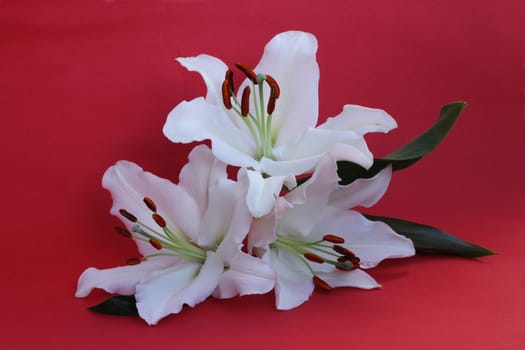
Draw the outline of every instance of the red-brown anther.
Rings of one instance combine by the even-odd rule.
[[[332,287],[326,282],[317,276],[314,275],[313,278],[313,282],[315,286],[325,291],[331,291],[332,289]]]
[[[120,209],[119,212],[121,215],[127,219],[132,222],[136,222],[139,220],[136,217],[124,209]]]
[[[268,100],[267,109],[267,114],[270,115],[274,112],[276,104],[276,100],[274,90],[272,89],[270,93],[270,96]]]
[[[355,257],[355,254],[353,252],[346,248],[342,246],[338,245],[335,245],[331,248],[333,248],[333,250],[343,255],[351,258]]]
[[[222,85],[222,97],[224,106],[228,109],[231,109],[232,107],[231,99],[232,95],[232,91],[230,89],[230,83],[228,80],[224,80],[223,84]]]
[[[225,74],[225,80],[231,83],[231,88],[232,88],[231,90],[233,91],[233,71],[230,69],[228,69]]]
[[[166,222],[163,217],[156,213],[153,213],[152,216],[153,219],[157,224],[159,226],[162,228],[166,227]]]
[[[280,88],[276,80],[271,76],[267,74],[265,75],[265,79],[270,87],[273,91],[275,95],[275,99],[278,99],[280,96]]]
[[[144,199],[143,200],[146,205],[152,212],[156,212],[157,210],[157,209],[156,205],[152,199],[148,197],[144,197]]]
[[[320,256],[316,254],[309,252],[303,254],[303,256],[308,260],[317,263],[321,264],[325,262],[325,260]]]
[[[148,240],[150,241],[149,242],[155,249],[160,250],[162,249],[162,244],[157,240],[152,238]]]
[[[341,244],[345,242],[344,238],[343,238],[339,236],[330,234],[327,234],[323,236],[323,240],[329,242],[337,244]]]
[[[242,95],[241,104],[241,113],[245,118],[249,113],[250,102],[249,100],[251,91],[249,86],[246,86],[243,91]]]
[[[131,258],[126,261],[127,266],[128,265],[137,265],[141,263],[142,261],[142,259],[138,258]]]
[[[115,231],[124,236],[131,239],[132,235],[127,229],[120,227],[116,226],[118,227],[114,227]]]
[[[235,63],[236,67],[245,74],[247,78],[251,80],[254,85],[257,85],[258,83],[257,77],[256,73],[245,65],[241,63]]]

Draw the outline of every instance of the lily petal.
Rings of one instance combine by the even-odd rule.
[[[280,86],[281,96],[277,101],[277,107],[273,116],[272,131],[275,136],[275,146],[283,145],[297,140],[307,128],[315,126],[317,122],[318,112],[318,92],[319,68],[316,61],[317,41],[313,34],[297,31],[289,31],[277,35],[266,45],[262,58],[254,70],[271,76],[276,79]]]
[[[363,137],[355,132],[350,130],[345,131],[313,128],[309,128],[295,143],[282,146],[273,150],[273,155],[276,160],[283,161],[297,159],[306,159],[310,158],[314,159],[315,156],[322,156],[326,153],[330,152],[338,161],[343,160],[355,163],[367,168],[371,166],[373,162],[373,156],[370,152]],[[315,162],[309,166],[315,167]],[[306,168],[303,172],[310,170]]]
[[[312,275],[301,262],[300,260],[283,251],[271,249],[270,251],[272,264],[277,276],[275,286],[276,308],[280,310],[286,310],[294,308],[305,302],[311,295],[314,289],[314,285],[312,279]]]
[[[364,268],[370,268],[375,266],[385,259],[390,258],[399,258],[413,256],[415,251],[412,241],[396,233],[387,225],[378,221],[371,221],[367,219],[361,214],[355,211],[343,210],[338,210],[337,212],[324,218],[319,222],[314,230],[317,233],[311,237],[320,237],[327,233],[332,233],[344,238],[346,243],[350,248],[361,260],[360,265]]]
[[[98,288],[102,289],[110,293],[125,295],[133,295],[135,292],[135,288],[138,282],[153,271],[165,268],[165,265],[161,264],[157,261],[155,262],[149,261],[145,261],[137,265],[124,266],[106,269],[99,269],[91,267],[85,270],[79,278],[77,290],[75,294],[76,297],[86,297],[93,289]],[[174,259],[168,258],[171,262]]]
[[[198,241],[199,246],[215,250],[221,241],[226,237],[240,244],[248,232],[250,226],[253,219],[244,201],[244,197],[246,190],[242,184],[225,178],[209,190],[209,206],[202,220]]]
[[[220,89],[225,78],[225,74],[228,68],[224,62],[217,58],[206,54],[202,54],[195,57],[182,57],[175,59],[189,71],[194,71],[199,73],[205,82],[207,89],[206,101],[212,105],[221,106],[223,105],[222,98],[222,92]]]
[[[372,178],[366,179],[357,179],[350,184],[345,186],[341,186],[331,193],[329,201],[329,205],[344,209],[352,208],[358,206],[371,207],[384,195],[390,182],[392,174],[392,166],[387,166]]]
[[[276,198],[278,198],[281,191],[282,191],[283,185],[289,188],[295,187],[296,183],[294,175],[282,176],[273,176],[265,178],[258,172],[250,170],[246,170],[246,174],[249,184],[246,199],[247,206],[254,217],[258,218],[268,214],[274,207]]]
[[[207,146],[203,145],[198,145],[188,154],[189,162],[183,167],[179,176],[179,184],[195,201],[199,207],[202,216],[208,206],[208,189],[222,179],[227,179],[226,164],[218,160]]]
[[[213,296],[219,298],[230,298],[239,295],[264,294],[273,289],[275,281],[275,276],[272,268],[267,263],[260,259],[241,252],[236,246],[233,250],[227,249],[220,249],[218,253],[225,257],[228,268],[222,275],[216,290],[214,291]]]
[[[163,128],[163,132],[166,137],[173,142],[189,143],[195,141],[202,141],[208,139],[212,140],[212,149],[217,158],[226,163],[237,166],[258,168],[258,162],[254,159],[255,155],[255,145],[252,139],[230,119],[228,115],[223,108],[209,103],[202,97],[189,101],[183,101],[170,112]]]
[[[354,287],[364,289],[368,289],[379,288],[382,286],[376,282],[369,274],[362,270],[358,269],[350,271],[341,271],[336,269],[331,272],[325,273],[318,273],[318,276],[328,283],[332,288],[341,287]]]
[[[330,117],[322,124],[318,126],[319,129],[334,130],[351,130],[361,135],[363,135],[369,132],[383,132],[385,133],[397,127],[396,121],[387,113],[384,110],[371,108],[355,105],[345,105],[342,112],[335,117]]]
[[[149,325],[154,325],[162,318],[170,314],[174,314],[180,312],[184,304],[192,307],[208,298],[216,287],[224,268],[222,263],[222,259],[214,252],[208,252],[205,263],[201,266],[201,264],[196,262],[186,261],[169,268],[151,273],[137,285],[135,297],[137,301],[137,307],[140,317],[144,319]]]

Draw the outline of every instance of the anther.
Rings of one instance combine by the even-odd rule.
[[[128,265],[137,265],[141,263],[142,261],[142,259],[138,258],[131,258],[126,261],[127,266]]]
[[[152,199],[148,197],[144,197],[144,199],[143,200],[146,205],[152,212],[156,212],[157,210],[157,209],[156,205]]]
[[[303,256],[308,260],[317,263],[321,264],[325,262],[325,260],[320,256],[316,254],[309,252],[303,254]]]
[[[222,97],[224,106],[228,109],[231,109],[232,107],[231,99],[232,95],[232,91],[230,89],[230,81],[226,80],[225,79],[222,85]]]
[[[346,248],[342,246],[338,245],[334,245],[333,248],[334,251],[343,255],[351,258],[355,257],[355,254],[353,252]]]
[[[166,223],[165,219],[163,217],[156,213],[153,213],[152,216],[153,219],[157,224],[159,226],[162,228],[166,227],[167,224]]]
[[[132,235],[127,229],[120,227],[116,226],[118,227],[114,227],[115,231],[124,236],[131,239]]]
[[[242,72],[246,75],[247,78],[251,80],[254,85],[257,85],[258,83],[257,77],[256,73],[245,65],[241,63],[235,63],[236,67]]]
[[[331,234],[327,234],[323,236],[323,240],[329,242],[337,244],[342,244],[345,242],[344,238],[341,237],[336,235]]]
[[[119,212],[121,215],[127,219],[132,222],[136,222],[139,220],[136,217],[124,209],[120,209]]]
[[[272,90],[274,91],[275,97],[277,100],[280,96],[280,88],[276,80],[271,76],[267,74],[265,75],[265,79]]]
[[[267,111],[268,115],[270,115],[274,112],[276,104],[275,91],[272,89],[270,93],[270,98],[269,96],[267,107]]]
[[[159,241],[153,238],[149,239],[149,242],[155,249],[160,250],[161,250],[163,246],[162,245]]]
[[[313,282],[315,286],[325,291],[331,291],[332,289],[332,287],[326,282],[319,277],[315,275],[313,277]]]
[[[241,102],[241,113],[245,118],[249,113],[249,103],[250,103],[249,99],[250,95],[250,91],[251,91],[249,86],[246,86],[243,91]]]

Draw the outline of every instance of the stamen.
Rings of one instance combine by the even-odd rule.
[[[342,246],[338,245],[334,245],[333,248],[333,250],[343,255],[351,258],[356,257],[354,253],[348,249]]]
[[[152,212],[156,212],[157,210],[157,209],[156,205],[152,199],[148,197],[144,197],[144,199],[143,200],[146,205]]]
[[[277,100],[280,96],[280,88],[276,80],[271,76],[267,74],[265,75],[265,79],[272,90],[274,90],[275,97]]]
[[[234,88],[233,79],[233,71],[230,69],[229,68],[226,72],[225,77],[225,81],[228,81],[229,84],[228,85],[230,92],[233,92]]]
[[[309,252],[303,254],[303,256],[308,260],[317,263],[321,264],[325,262],[325,260],[320,256],[316,254]]]
[[[142,259],[138,258],[131,258],[126,261],[127,266],[128,265],[137,265],[141,263],[142,261]]]
[[[235,63],[236,67],[245,74],[247,78],[251,80],[254,85],[257,85],[258,83],[257,77],[256,73],[245,65],[241,63]]]
[[[153,220],[156,222],[159,227],[164,228],[167,226],[165,219],[163,217],[156,213],[153,213],[152,216]]]
[[[152,238],[148,240],[150,241],[149,242],[155,249],[160,250],[163,248],[162,244],[157,240],[153,238]]]
[[[232,91],[230,89],[230,81],[226,80],[225,79],[222,85],[222,97],[224,106],[228,109],[231,109],[232,107],[231,99],[232,95]]]
[[[271,115],[275,109],[276,104],[276,100],[275,93],[273,89],[271,89],[270,96],[268,100],[267,109],[268,116],[269,115]]]
[[[345,242],[344,238],[341,237],[336,235],[331,234],[327,234],[323,236],[323,240],[329,242],[337,244],[342,244]]]
[[[119,212],[121,215],[127,219],[132,222],[136,222],[139,220],[136,217],[124,209],[120,209]]]
[[[126,229],[121,227],[116,226],[118,227],[114,227],[115,231],[127,238],[132,238],[132,234]]]
[[[313,282],[315,286],[325,291],[331,291],[332,289],[332,287],[326,282],[316,275],[314,275],[313,278]]]
[[[241,113],[245,118],[249,113],[249,105],[250,91],[251,91],[249,86],[246,86],[243,91],[241,102]]]

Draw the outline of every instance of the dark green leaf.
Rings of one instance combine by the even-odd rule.
[[[338,173],[341,179],[341,184],[346,185],[358,178],[368,178],[372,177],[385,167],[391,164],[394,170],[400,170],[412,165],[438,146],[451,129],[462,111],[466,105],[466,102],[455,102],[443,106],[440,111],[440,117],[434,125],[418,137],[399,149],[385,157],[375,159],[372,167],[367,170],[356,164],[344,161],[338,162]]]
[[[99,313],[106,314],[122,316],[138,316],[138,312],[136,306],[136,301],[134,296],[125,296],[120,295],[116,296],[113,296],[102,302],[89,308],[89,310]]]
[[[412,240],[417,252],[422,253],[432,253],[446,255],[452,255],[473,258],[496,254],[493,252],[480,246],[466,242],[452,235],[433,227],[412,222],[399,219],[379,216],[365,215],[369,219],[375,221],[381,221],[387,224],[396,232]]]

